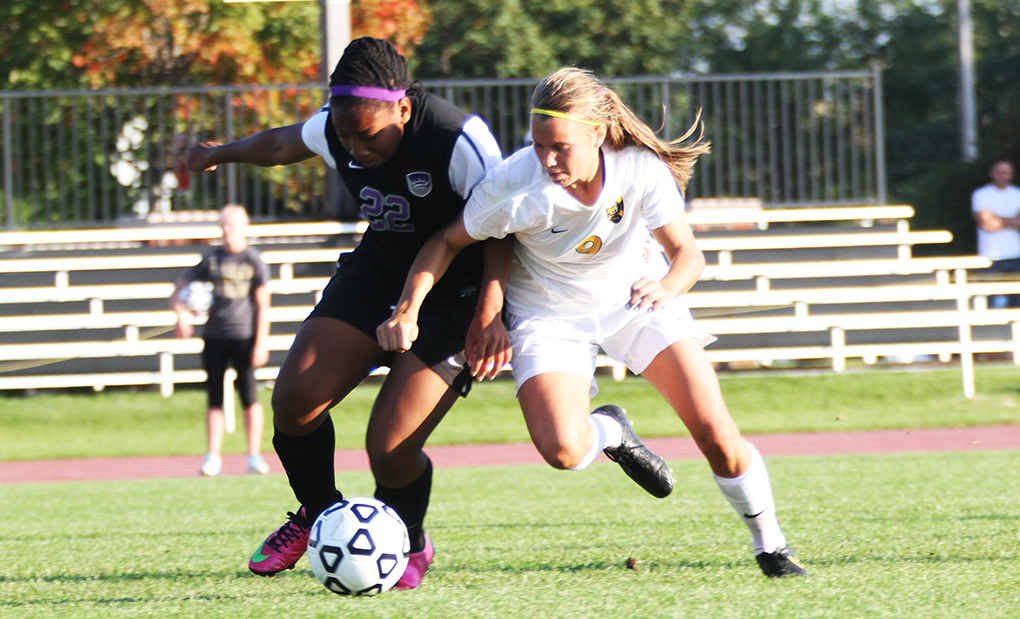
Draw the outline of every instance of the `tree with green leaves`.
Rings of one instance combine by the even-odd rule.
[[[419,77],[447,78],[482,77],[538,77],[565,65],[581,66],[607,76],[662,74],[672,72],[678,65],[677,53],[686,30],[685,23],[689,3],[681,0],[634,0],[627,2],[608,0],[430,0],[429,5],[433,14],[433,24],[416,52],[412,67]]]

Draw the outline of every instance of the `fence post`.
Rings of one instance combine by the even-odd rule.
[[[957,307],[960,317],[959,330],[960,352],[964,397],[971,400],[975,395],[975,377],[969,302],[969,297],[966,289],[967,277],[965,269],[955,269],[955,281],[958,288]]]
[[[830,336],[833,366],[833,370],[838,373],[846,371],[845,334],[843,327],[832,327],[830,331]]]
[[[876,186],[878,205],[887,205],[886,176],[886,161],[884,115],[882,80],[882,65],[875,61],[871,66],[873,78],[873,106],[875,110],[874,127],[874,151],[876,170]]]
[[[1012,321],[1010,324],[1010,329],[1012,349],[1012,360],[1015,365],[1020,365],[1020,322],[1016,321]]]
[[[7,230],[15,230],[15,223],[13,193],[13,164],[12,155],[11,114],[10,109],[13,99],[9,98],[3,98],[3,148],[4,152],[3,163],[5,215],[5,226]]]
[[[169,352],[162,352],[159,356],[160,391],[162,396],[166,398],[170,397],[174,392],[173,369],[173,354]]]
[[[233,93],[228,91],[224,95],[225,111],[224,109],[225,123],[225,132],[226,142],[230,143],[234,141],[234,124]],[[226,164],[227,192],[227,202],[232,204],[237,202],[237,178],[236,176],[239,172],[238,164]]]

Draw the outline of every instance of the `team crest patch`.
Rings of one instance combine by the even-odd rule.
[[[431,174],[427,172],[413,172],[406,175],[407,184],[410,192],[417,197],[422,198],[430,194],[433,188]]]
[[[616,224],[620,223],[624,214],[624,208],[623,199],[621,196],[611,207],[606,210],[608,218],[612,223]]]

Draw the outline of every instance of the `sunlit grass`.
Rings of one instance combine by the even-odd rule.
[[[313,578],[304,559],[294,571],[273,579],[254,578],[244,567],[251,551],[294,505],[282,476],[0,486],[0,616],[21,619],[153,617],[251,618],[276,617],[554,618],[629,617],[816,617],[856,619],[863,617],[1014,617],[1020,598],[1015,576],[1020,572],[1019,514],[1014,508],[1020,453],[989,452],[768,459],[781,520],[789,540],[812,573],[811,579],[771,580],[762,577],[750,552],[747,532],[720,496],[702,461],[674,462],[678,490],[661,502],[642,493],[612,464],[601,462],[578,474],[541,466],[437,470],[428,527],[437,547],[437,561],[422,590],[388,593],[373,599],[345,599],[327,592]],[[373,486],[367,473],[344,474],[337,480],[349,496],[370,494]]]
[[[722,374],[721,383],[729,407],[744,433],[855,430],[1013,424],[1020,423],[1020,368],[1009,366],[979,368],[977,398],[964,399],[958,370],[801,375],[779,374]],[[130,455],[201,454],[204,448],[204,391],[188,387],[165,399],[154,391],[109,390],[104,392],[41,392],[33,396],[0,395],[0,460]],[[476,385],[469,397],[458,402],[431,438],[431,444],[487,443],[529,440],[514,394],[513,381],[502,379]],[[663,399],[643,379],[632,377],[620,383],[600,376],[600,393],[592,405],[614,402],[627,409],[643,437],[686,435],[685,429]],[[379,385],[366,383],[333,410],[339,448],[361,448],[369,411]],[[240,453],[246,448],[242,431],[227,436],[225,452]],[[271,451],[271,422],[268,415],[263,449]],[[269,390],[262,390],[260,397],[269,412]]]

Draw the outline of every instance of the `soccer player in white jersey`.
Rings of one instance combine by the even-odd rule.
[[[473,191],[461,216],[426,242],[410,271],[404,292],[390,319],[376,330],[382,348],[406,351],[417,337],[418,311],[424,297],[460,250],[480,240],[516,235],[517,244],[506,287],[506,308],[519,401],[533,442],[548,463],[559,469],[584,469],[602,449],[633,478],[655,496],[668,494],[673,481],[660,459],[641,446],[621,408],[607,405],[588,414],[598,348],[648,380],[675,410],[705,456],[722,493],[751,531],[752,547],[762,571],[769,577],[806,575],[780,529],[768,474],[760,454],[741,436],[724,403],[715,373],[702,348],[713,339],[697,328],[682,296],[697,280],[706,262],[685,219],[682,193],[697,157],[709,150],[706,142],[689,140],[695,127],[675,142],[663,142],[623,104],[618,95],[586,71],[566,67],[543,79],[532,96],[532,143],[495,168]],[[492,374],[494,366],[473,367],[479,378]],[[473,352],[485,359],[495,348]]]

